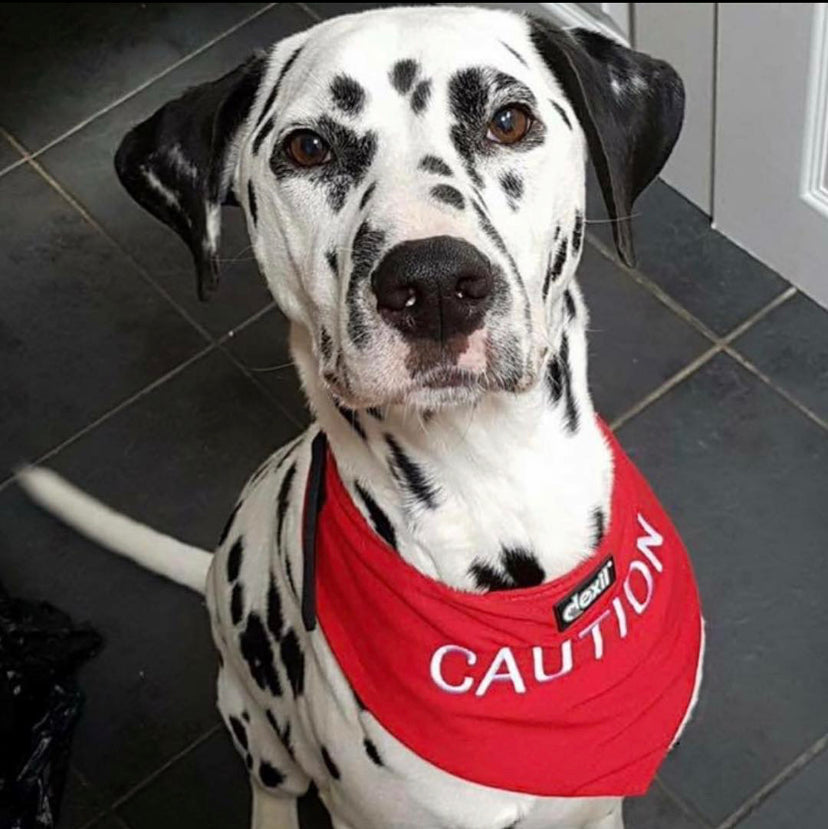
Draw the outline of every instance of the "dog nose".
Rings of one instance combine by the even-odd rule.
[[[411,338],[445,341],[455,335],[466,335],[481,327],[486,310],[491,306],[494,279],[490,263],[484,255],[468,242],[449,236],[438,236],[400,243],[387,252],[373,274],[372,287],[376,297],[378,310],[383,319]]]

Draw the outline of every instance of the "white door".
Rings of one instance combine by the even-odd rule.
[[[717,229],[784,276],[823,305],[828,307],[828,3],[726,3],[718,5],[717,65],[713,199],[713,220]]]

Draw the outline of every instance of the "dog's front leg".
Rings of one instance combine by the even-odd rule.
[[[623,801],[619,800],[618,804],[609,814],[602,818],[584,825],[583,829],[624,829],[623,810]]]
[[[265,791],[255,782],[251,780],[252,798],[253,796],[251,829],[300,829],[297,807],[297,799],[292,797],[278,796]]]

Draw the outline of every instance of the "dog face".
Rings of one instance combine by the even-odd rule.
[[[281,309],[301,329],[314,354],[320,377],[339,401],[354,409],[399,402],[427,409],[474,400],[489,391],[519,392],[537,383],[553,340],[554,310],[580,256],[583,233],[586,142],[592,152],[623,255],[632,257],[627,216],[634,198],[660,169],[677,135],[683,109],[680,82],[669,67],[582,31],[571,35],[511,13],[471,8],[425,7],[383,10],[334,19],[276,45],[269,54],[165,107],[127,136],[116,159],[120,177],[137,200],[176,229],[192,248],[203,292],[215,281],[221,203],[233,199],[244,208],[256,258]]]

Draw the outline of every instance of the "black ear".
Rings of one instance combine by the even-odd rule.
[[[680,132],[684,110],[684,89],[680,77],[669,64],[624,47],[599,34],[581,29],[561,30],[544,21],[530,17],[531,36],[534,46],[563,87],[583,129],[612,224],[616,246],[624,262],[632,266],[635,260],[630,217],[633,202],[664,166]]]
[[[121,182],[135,200],[156,217],[173,228],[189,246],[195,261],[199,297],[204,300],[217,288],[221,204],[237,203],[231,189],[235,159],[236,137],[252,107],[264,73],[266,60],[264,56],[254,56],[241,66],[218,80],[191,89],[179,98],[168,103],[147,120],[133,128],[122,141],[115,156],[116,171]]]

